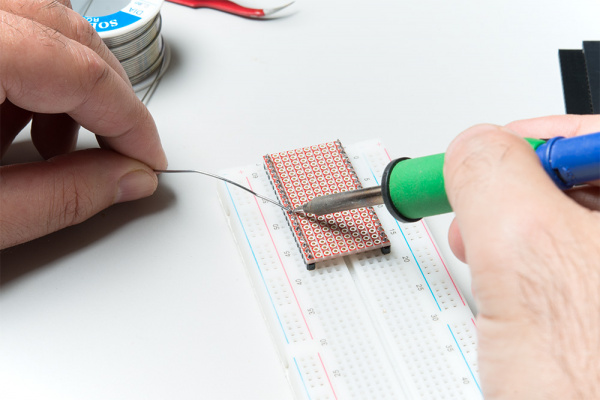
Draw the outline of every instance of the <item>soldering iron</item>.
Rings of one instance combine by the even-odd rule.
[[[445,191],[443,169],[445,153],[415,158],[401,158],[391,161],[384,170],[380,186],[361,189],[316,197],[293,211],[309,214],[323,215],[346,210],[383,204],[396,219],[406,222],[414,222],[424,217],[447,213],[452,211]],[[537,154],[545,171],[560,189],[565,190],[584,183],[600,179],[600,132],[570,138],[556,137],[548,140],[525,138]]]

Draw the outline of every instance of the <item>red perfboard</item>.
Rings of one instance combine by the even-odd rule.
[[[281,202],[285,206],[293,209],[318,196],[363,188],[339,140],[322,144],[264,156],[266,170]],[[347,255],[390,246],[390,243],[372,206],[320,216],[286,213],[290,225],[306,265]]]

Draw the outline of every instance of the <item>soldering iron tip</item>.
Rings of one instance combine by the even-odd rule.
[[[294,3],[294,1],[282,6],[268,9],[263,9],[264,17],[269,16],[285,8],[286,8]]]
[[[295,208],[292,211],[292,212],[297,214],[298,213],[304,213],[303,207],[301,206],[299,206]]]

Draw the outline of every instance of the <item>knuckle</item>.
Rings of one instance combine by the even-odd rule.
[[[96,88],[101,87],[110,79],[110,72],[109,68],[99,55],[92,50],[84,46],[78,46],[73,48],[75,52],[76,67],[74,69],[78,75],[79,83],[75,88],[75,92],[71,94],[72,98],[79,98],[79,104],[85,103],[92,97],[95,92]]]
[[[453,142],[448,150],[446,159],[448,166],[452,166],[455,164],[461,164],[464,159],[470,156],[486,152],[483,151],[488,146],[493,137],[495,137],[498,130],[498,127],[492,125],[480,124],[472,127],[461,133]]]
[[[84,50],[87,54],[86,60],[87,78],[87,87],[92,88],[103,84],[110,76],[110,72],[109,68],[105,62],[95,53],[88,49],[86,51],[85,47]]]
[[[79,223],[86,219],[92,211],[94,207],[93,200],[89,195],[90,191],[84,180],[78,179],[76,175],[72,173],[61,177],[55,181],[54,188],[53,199],[50,210],[48,224],[51,232],[57,228],[69,226]]]
[[[501,166],[504,159],[514,151],[516,143],[514,139],[501,132],[501,128],[491,125],[478,125],[464,132],[453,142],[445,160],[444,173],[450,190],[469,185],[479,187],[486,184],[491,173]]]
[[[96,31],[89,22],[82,17],[78,16],[70,21],[74,34],[74,38],[82,44],[87,47],[89,47],[97,51],[102,49],[103,42]]]
[[[53,8],[57,7],[60,8],[64,6],[71,8],[71,4],[70,0],[39,0],[37,1],[40,6],[40,8]]]
[[[48,12],[52,13],[57,12],[62,13],[66,11],[66,7],[71,8],[71,4],[69,0],[34,0],[30,2],[24,2],[21,6],[21,11],[27,10],[28,17],[33,17],[41,15]]]
[[[469,197],[472,188],[477,188],[481,189],[487,182],[487,174],[480,172],[489,169],[492,161],[483,151],[476,151],[464,155],[460,159],[456,159],[453,163],[449,164],[444,167],[444,172],[448,194],[451,199],[460,197],[464,192]]]
[[[125,77],[126,77],[125,71],[121,70],[121,66],[118,60],[105,44],[93,26],[84,18],[78,15],[75,19],[70,21],[72,28],[72,35],[74,39],[84,46],[89,48],[99,55],[101,59],[105,61],[109,65],[118,73]]]

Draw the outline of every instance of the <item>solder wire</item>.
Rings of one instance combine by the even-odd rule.
[[[123,67],[132,85],[142,82],[156,72],[162,65],[165,53],[165,45],[161,36],[162,20],[159,12],[156,17],[147,23],[138,28],[124,34],[112,37],[104,37],[103,41],[119,61]],[[81,15],[85,15],[92,5],[93,0],[89,0],[82,8]],[[135,90],[141,90],[141,88]]]
[[[263,200],[271,203],[279,207],[288,212],[295,212],[290,208],[286,207],[280,203],[276,201],[263,196],[244,186],[233,181],[218,175],[202,171],[196,170],[154,170],[154,172],[159,173],[196,173],[200,174],[221,180],[242,189]]]
[[[127,74],[132,85],[134,85],[144,80],[156,71],[164,54],[164,49],[162,36],[158,35],[143,51],[125,60],[121,61],[121,63]]]
[[[139,53],[152,43],[159,34],[161,30],[162,19],[159,13],[149,24],[143,26],[144,30],[138,37],[135,37],[131,40],[122,44],[114,45],[110,45],[109,47],[111,51],[119,61],[125,60]]]
[[[160,14],[151,23],[145,26],[145,30],[140,32],[139,36],[123,44],[119,45],[116,49],[119,55],[125,54],[130,56],[124,59],[119,59],[129,78],[132,85],[140,82],[152,75],[160,65],[161,61],[164,56],[164,48],[162,36],[160,33],[161,23]],[[140,50],[139,49],[147,40],[151,41]],[[113,48],[108,46],[112,52]]]
[[[79,12],[80,15],[86,15],[86,14],[90,7],[93,1],[94,0],[87,0],[87,1],[83,6]]]

